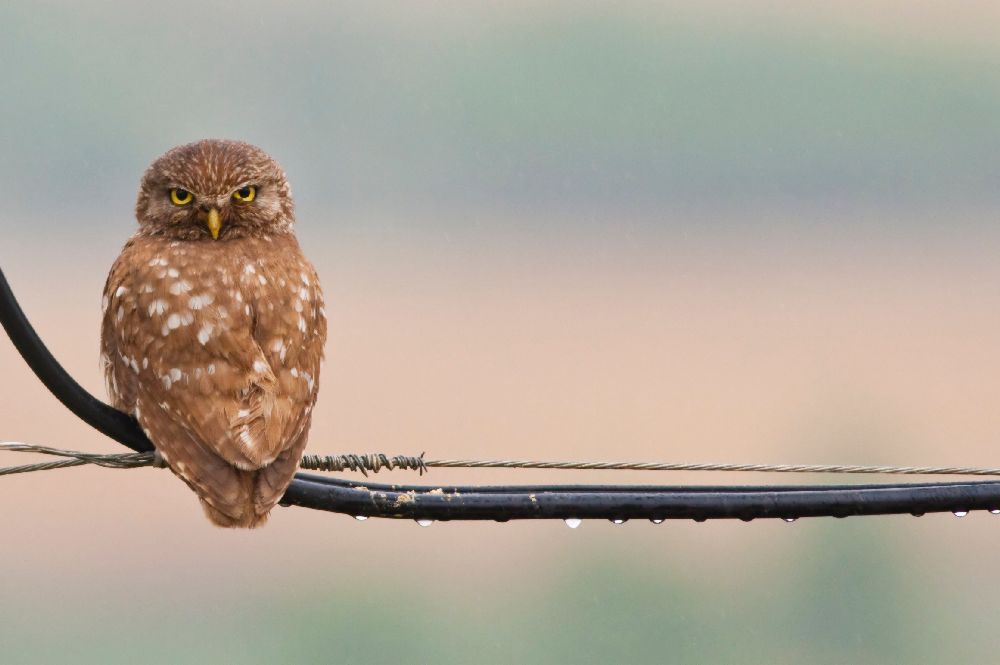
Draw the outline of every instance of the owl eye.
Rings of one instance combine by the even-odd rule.
[[[254,200],[256,193],[256,187],[252,186],[245,186],[235,191],[232,196],[236,200],[244,202],[250,202]]]
[[[172,203],[178,206],[188,205],[193,199],[193,195],[189,191],[179,188],[172,188],[169,193],[170,197]]]

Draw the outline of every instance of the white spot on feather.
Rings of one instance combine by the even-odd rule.
[[[202,325],[197,334],[197,338],[199,342],[203,345],[207,344],[214,330],[214,326],[210,323],[206,323]]]
[[[265,362],[259,360],[255,360],[253,364],[254,371],[261,373],[265,372],[269,368]]]
[[[169,268],[166,273],[169,277],[174,278],[175,278],[179,277],[179,271],[175,268]]]
[[[189,307],[193,310],[199,310],[213,302],[213,296],[206,292],[205,294],[197,295],[190,298],[188,302]]]
[[[157,299],[149,304],[148,308],[148,312],[150,317],[156,314],[162,314],[168,309],[168,305],[166,301],[162,299]]]
[[[166,323],[166,327],[172,330],[180,327],[181,323],[181,318],[177,313],[172,313],[168,318]]]
[[[123,286],[119,286],[114,295],[116,297],[120,297],[125,293],[127,292],[127,288]]]
[[[191,285],[187,282],[183,280],[178,281],[174,282],[170,285],[169,290],[170,293],[176,295],[180,295],[187,292],[191,290]]]

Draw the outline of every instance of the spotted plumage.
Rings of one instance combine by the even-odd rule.
[[[222,527],[253,527],[262,524],[289,484],[306,443],[312,409],[316,400],[327,328],[322,295],[315,270],[302,253],[293,232],[293,206],[287,181],[280,167],[260,149],[240,142],[207,140],[175,148],[156,160],[143,176],[137,202],[138,232],[127,242],[108,277],[103,297],[102,361],[113,406],[134,415],[173,472],[183,479],[198,495],[209,518]]]

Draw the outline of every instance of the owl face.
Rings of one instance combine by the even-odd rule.
[[[261,149],[243,142],[209,139],[174,148],[154,161],[143,176],[136,206],[136,214],[142,234],[170,237],[179,240],[220,241],[290,232],[293,221],[293,204],[285,175],[279,165]]]

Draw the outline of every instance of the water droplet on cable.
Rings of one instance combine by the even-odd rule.
[[[582,524],[582,520],[578,518],[567,518],[563,520],[567,526],[572,529],[576,529]]]
[[[784,522],[790,523],[794,522],[799,518],[793,517],[785,517],[787,518],[782,518]]]
[[[996,508],[991,508],[993,509],[989,509],[989,511],[990,513],[995,515],[1000,514],[1000,509]]]
[[[663,518],[652,518],[651,517],[650,522],[654,524],[661,524],[665,521],[664,520]]]
[[[368,516],[361,515],[358,515],[354,516],[354,519],[358,521],[364,521],[368,519]]]
[[[423,527],[427,527],[431,526],[434,522],[434,520],[424,518],[426,519],[416,519],[415,521],[419,526]]]
[[[968,511],[954,511],[953,513],[955,517],[959,517],[960,518],[965,517],[968,513]]]
[[[623,518],[614,518],[610,520],[613,524],[619,525],[623,524],[628,521],[627,519]]]

